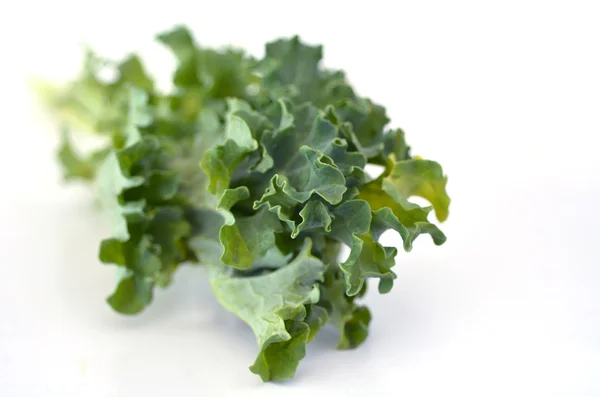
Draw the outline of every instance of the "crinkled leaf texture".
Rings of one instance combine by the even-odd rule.
[[[323,281],[324,264],[317,258],[310,254],[311,244],[307,238],[296,257],[285,266],[266,274],[246,277],[236,276],[232,269],[214,260],[206,264],[212,289],[222,305],[245,321],[252,329],[256,336],[260,351],[255,362],[250,368],[252,372],[257,374],[264,380],[277,380],[291,378],[294,374],[299,362],[305,355],[305,348],[311,332],[310,323],[323,323],[322,314],[316,314],[314,309],[309,317],[306,306],[319,302],[319,290],[318,281]]]
[[[107,301],[116,311],[126,314],[140,313],[152,300],[155,286],[167,287],[181,263],[197,262],[206,267],[213,290],[222,305],[245,321],[253,329],[260,349],[251,370],[265,381],[292,378],[308,343],[327,322],[339,331],[338,349],[355,348],[366,339],[371,318],[369,310],[357,302],[366,292],[368,279],[378,279],[380,294],[391,291],[396,276],[393,270],[400,243],[388,248],[379,242],[384,231],[395,230],[406,253],[420,234],[429,234],[437,246],[447,238],[428,218],[433,209],[439,221],[447,219],[450,200],[446,192],[447,178],[437,162],[412,157],[403,130],[389,128],[385,107],[357,95],[342,72],[321,67],[322,46],[305,44],[297,36],[268,43],[263,59],[256,59],[235,48],[215,49],[199,47],[186,27],[179,26],[156,37],[175,55],[177,66],[173,76],[174,90],[160,93],[135,54],[116,64],[89,53],[82,75],[63,90],[45,86],[46,99],[66,126],[98,133],[108,142],[103,148],[81,154],[66,129],[58,155],[66,180],[92,181],[98,189],[99,197],[114,232],[100,244],[100,260],[121,268],[119,284]],[[367,163],[385,166],[384,174],[374,180],[364,171]],[[118,78],[107,84],[99,78],[100,68],[112,68]],[[430,202],[432,207],[422,207],[409,200],[416,195]],[[341,261],[339,253],[343,244],[349,248],[349,256]]]
[[[131,87],[130,98],[129,122],[126,127],[126,142],[123,148],[110,151],[98,169],[97,180],[101,200],[107,215],[111,217],[113,228],[113,237],[102,241],[99,255],[102,262],[115,264],[125,270],[115,292],[108,299],[109,304],[117,311],[126,314],[133,314],[140,311],[151,302],[154,285],[166,286],[170,282],[172,273],[180,263],[190,259],[183,242],[190,235],[191,226],[184,216],[184,209],[174,201],[178,191],[178,174],[172,170],[165,169],[166,159],[159,140],[153,136],[142,136],[138,129],[148,123],[135,108],[146,100],[145,93]]]

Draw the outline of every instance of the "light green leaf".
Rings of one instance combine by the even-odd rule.
[[[66,180],[79,179],[87,181],[93,180],[100,165],[110,151],[108,148],[98,150],[93,152],[86,157],[79,155],[72,146],[69,138],[69,134],[66,129],[63,129],[61,144],[58,153],[58,157],[64,171],[64,179]]]
[[[127,82],[140,89],[148,91],[152,91],[154,87],[154,83],[153,81],[146,72],[139,57],[135,55],[130,55],[129,57],[117,66],[119,73],[119,82],[123,83]]]
[[[126,189],[140,186],[145,182],[142,176],[133,176],[129,175],[127,169],[125,173],[121,167],[117,153],[113,151],[107,155],[107,157],[99,168],[96,181],[98,187],[100,202],[104,211],[109,219],[113,229],[112,236],[121,241],[125,241],[129,239],[130,235],[127,229],[127,217],[138,218],[143,217],[143,209],[145,204],[143,201],[122,203],[119,197]],[[127,153],[126,151],[122,158],[126,157]]]
[[[408,252],[412,249],[412,245],[416,238],[421,234],[430,234],[435,244],[440,245],[446,241],[445,235],[434,225],[425,220],[421,221],[407,222],[408,227],[402,224],[399,220],[396,214],[405,214],[404,207],[397,205],[392,205],[392,208],[387,207],[381,208],[373,212],[373,221],[371,227],[371,233],[374,239],[378,239],[381,234],[389,229],[393,229],[397,231],[402,238],[404,243],[404,249]],[[413,212],[417,214],[423,214],[423,209],[415,205]],[[404,206],[410,208],[411,203],[405,202]]]
[[[310,241],[307,240],[299,255],[286,266],[265,275],[250,277],[234,277],[227,267],[217,263],[209,264],[209,277],[213,291],[223,306],[249,324],[256,336],[260,351],[254,364],[250,367],[251,371],[257,374],[265,381],[291,378],[294,374],[299,362],[305,356],[305,348],[310,332],[309,325],[304,321],[307,316],[305,305],[318,302],[319,292],[317,282],[322,280],[325,268],[321,261],[310,255]],[[316,320],[311,315],[310,322],[314,324]]]
[[[415,239],[419,234],[424,233],[430,234],[435,244],[440,245],[446,241],[446,238],[439,228],[428,221],[428,215],[432,207],[423,208],[416,204],[408,202],[407,200],[396,194],[394,199],[382,189],[381,180],[376,180],[361,187],[358,198],[367,201],[374,212],[374,220],[372,228],[373,237],[376,239],[387,229],[392,228],[398,232],[404,241],[404,248],[407,252],[412,249],[412,245]]]
[[[382,189],[397,201],[403,198],[407,199],[412,196],[419,196],[429,201],[433,206],[439,221],[443,221],[447,219],[450,200],[446,192],[447,177],[443,173],[441,166],[434,161],[418,159],[393,162],[391,169],[388,175],[384,178]]]

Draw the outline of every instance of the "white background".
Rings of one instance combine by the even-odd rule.
[[[598,2],[567,1],[329,2],[324,1],[268,2],[129,2],[21,1],[0,5],[0,125],[2,137],[0,161],[0,396],[287,396],[600,396],[600,215],[600,162],[598,158],[600,127],[600,12]],[[419,239],[412,253],[399,255],[396,286],[389,295],[379,296],[374,289],[366,300],[374,316],[368,341],[357,350],[337,352],[335,332],[326,330],[310,345],[293,381],[264,384],[248,370],[257,350],[252,334],[242,323],[217,305],[199,268],[182,268],[170,289],[158,293],[151,308],[135,319],[114,314],[104,302],[115,282],[113,269],[96,260],[98,241],[108,233],[108,226],[94,210],[89,193],[80,186],[62,186],[54,155],[57,129],[38,111],[24,81],[33,74],[66,79],[80,67],[82,43],[90,44],[103,54],[117,58],[132,50],[140,50],[153,72],[167,81],[174,62],[170,54],[152,40],[154,34],[180,22],[190,25],[199,42],[210,45],[233,43],[260,56],[264,41],[297,33],[307,42],[325,44],[325,65],[344,68],[360,92],[387,106],[394,126],[403,127],[415,154],[440,161],[449,176],[448,190],[452,198],[450,219],[443,227],[449,242],[436,248],[426,236]]]

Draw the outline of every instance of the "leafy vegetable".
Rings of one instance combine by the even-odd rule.
[[[265,381],[292,378],[307,345],[325,323],[331,323],[340,333],[338,348],[347,349],[360,345],[367,337],[371,313],[356,301],[365,294],[369,278],[379,278],[379,292],[388,293],[393,287],[396,248],[381,245],[380,236],[389,229],[398,232],[408,252],[418,234],[429,234],[438,246],[447,238],[427,217],[433,208],[439,221],[447,219],[450,200],[445,192],[447,179],[438,163],[412,157],[402,129],[389,129],[385,108],[355,93],[343,73],[321,67],[322,47],[304,44],[297,36],[267,43],[265,56],[259,60],[237,49],[211,49],[198,46],[187,29],[180,26],[159,35],[157,40],[170,49],[178,62],[171,92],[159,92],[139,58],[133,54],[121,62],[107,61],[89,51],[81,76],[60,89],[45,83],[42,95],[63,125],[103,136],[108,144],[83,155],[72,144],[68,127],[58,154],[66,179],[93,183],[114,232],[100,244],[100,261],[119,267],[121,278],[108,303],[120,314],[137,314],[152,302],[154,287],[167,287],[180,264],[198,263],[206,267],[213,291],[223,306],[246,322],[255,332],[260,354],[250,369]],[[385,173],[373,180],[365,170],[367,164],[384,165]],[[99,76],[101,68],[113,68],[118,79],[104,83]],[[408,200],[415,195],[428,200],[433,207],[422,207]],[[347,259],[340,259],[340,248],[345,245],[350,249]]]

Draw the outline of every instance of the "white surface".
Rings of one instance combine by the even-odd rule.
[[[0,395],[5,396],[333,396],[600,396],[600,268],[599,241],[600,163],[598,159],[600,128],[600,14],[596,2],[454,2],[401,2],[394,10],[387,1],[335,6],[335,2],[296,2],[287,9],[282,2],[209,3],[169,1],[155,6],[148,2],[106,1],[96,10],[94,3],[23,1],[4,6],[0,14],[2,128],[0,209],[2,274],[0,293]],[[451,216],[444,226],[449,242],[439,249],[423,236],[410,254],[400,254],[395,289],[386,297],[372,292],[366,300],[374,315],[369,340],[356,351],[336,352],[334,331],[323,332],[309,348],[293,382],[263,384],[247,370],[257,351],[250,330],[215,303],[199,268],[183,268],[170,289],[158,293],[151,308],[138,318],[124,318],[112,313],[103,300],[114,285],[113,269],[96,261],[97,242],[106,235],[107,226],[94,211],[85,188],[61,186],[52,151],[56,143],[53,128],[35,113],[23,79],[30,72],[65,78],[81,64],[77,42],[90,42],[102,53],[115,56],[140,48],[156,74],[169,73],[172,58],[150,39],[153,34],[178,22],[190,23],[201,42],[212,44],[232,42],[259,54],[264,41],[298,32],[309,42],[324,42],[327,65],[345,68],[360,91],[388,107],[394,125],[404,127],[415,153],[441,161],[450,178]]]

